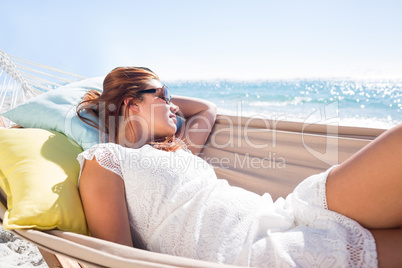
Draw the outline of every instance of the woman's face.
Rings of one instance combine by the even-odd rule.
[[[143,101],[138,104],[140,108],[139,115],[143,118],[147,125],[141,124],[144,132],[146,127],[150,138],[159,139],[174,135],[177,129],[176,124],[177,120],[174,111],[174,107],[167,103],[160,94],[164,94],[157,91],[156,93],[147,93],[143,94]],[[144,89],[148,89],[161,88],[163,86],[160,81],[152,79],[148,82],[148,86]]]

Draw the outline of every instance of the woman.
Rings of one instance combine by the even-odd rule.
[[[82,170],[79,183],[81,196],[90,232],[95,237],[130,246],[142,247],[152,251],[217,262],[241,265],[276,267],[300,266],[309,267],[313,265],[322,267],[341,266],[370,267],[379,266],[394,266],[402,263],[402,169],[400,164],[402,148],[402,125],[391,129],[347,161],[324,172],[305,179],[286,199],[280,198],[274,202],[268,194],[261,196],[229,185],[223,180],[217,180],[213,169],[196,155],[200,152],[214,124],[216,112],[215,106],[207,101],[181,97],[171,99],[167,89],[153,72],[145,68],[126,67],[115,69],[105,77],[103,94],[89,94],[77,109],[78,114],[85,110],[100,118],[99,125],[81,116],[83,121],[97,127],[108,135],[108,143],[97,145],[79,155]],[[176,115],[179,111],[187,120],[176,134]],[[188,147],[180,140],[176,137],[184,138]]]

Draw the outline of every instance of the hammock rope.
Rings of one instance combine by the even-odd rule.
[[[0,49],[0,111],[4,112],[28,100],[29,99],[42,93],[72,82],[85,79],[85,77],[61,70],[42,64],[7,54]]]
[[[36,66],[41,68],[53,71],[57,73],[64,74],[68,76],[72,76],[73,77],[78,78],[78,80],[82,79],[86,78],[85,77],[68,72],[58,69],[42,64],[31,61],[14,56],[10,55],[9,56],[12,60],[16,62],[20,62],[24,64]]]

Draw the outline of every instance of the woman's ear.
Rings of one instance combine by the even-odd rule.
[[[133,98],[126,98],[125,100],[124,98],[124,103],[128,109],[129,109],[135,112],[139,112],[140,111],[140,107],[135,103]]]

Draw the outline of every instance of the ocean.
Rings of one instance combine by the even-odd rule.
[[[383,128],[389,128],[401,122],[402,110],[402,80],[375,80],[371,81],[363,80],[337,80],[283,80],[261,81],[231,81],[227,80],[217,81],[172,81],[167,83],[172,95],[180,95],[200,98],[208,100],[216,104],[220,114],[257,117],[270,119],[314,123],[328,123],[341,125]]]

